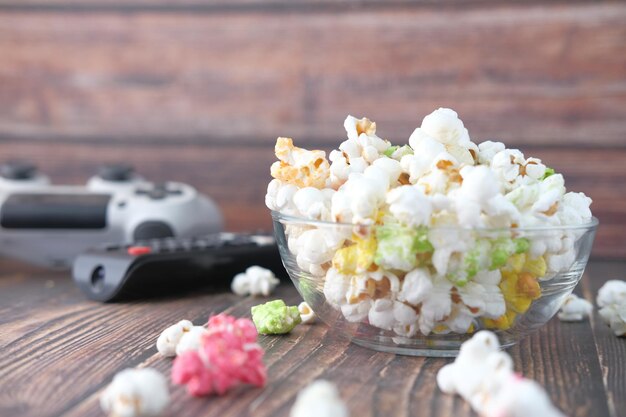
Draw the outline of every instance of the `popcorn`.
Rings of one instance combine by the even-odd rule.
[[[176,355],[180,355],[188,351],[192,350],[196,350],[200,347],[202,338],[208,332],[206,328],[202,326],[193,326],[189,331],[183,334],[176,346]]]
[[[161,414],[169,402],[169,395],[166,378],[153,368],[143,368],[141,369],[126,369],[116,374],[110,384],[103,392],[100,397],[100,404],[103,411],[113,417],[126,417],[155,416]]]
[[[331,164],[327,165],[323,152],[297,149],[290,139],[277,139],[276,153],[279,159],[272,172],[274,178],[268,187],[265,205],[282,213],[310,220],[301,224],[284,224],[287,244],[300,273],[322,286],[328,307],[337,310],[350,322],[364,322],[381,330],[381,334],[398,340],[418,334],[472,333],[484,328],[508,331],[542,296],[542,283],[569,272],[578,258],[581,238],[587,234],[588,228],[559,227],[581,225],[591,222],[590,199],[581,193],[566,192],[564,178],[537,158],[526,156],[518,149],[508,149],[500,142],[488,141],[475,145],[457,113],[450,109],[440,108],[426,116],[410,136],[407,144],[394,145],[376,135],[376,123],[348,116],[344,124],[348,138],[329,154]]]
[[[573,294],[570,294],[565,300],[561,306],[557,317],[562,321],[581,321],[585,318],[590,316],[593,308],[592,304],[588,301]]]
[[[257,337],[257,332],[252,322],[248,319],[236,319],[225,314],[221,314],[208,319],[208,333],[201,338],[201,344],[197,350],[186,351],[175,359],[172,369],[172,381],[176,384],[185,384],[189,393],[194,396],[201,396],[215,393],[221,395],[236,385],[243,383],[260,387],[264,385],[267,378],[266,369],[262,361],[263,355],[263,349],[256,343]]]
[[[259,266],[250,266],[244,273],[240,273],[235,276],[231,284],[231,290],[236,294],[242,296],[250,295],[255,296],[261,295],[265,296],[269,296],[280,282],[276,277],[272,271]]]
[[[294,146],[292,138],[286,138],[282,137],[277,139],[275,150],[275,154],[279,160],[272,165],[271,170],[271,175],[280,181],[300,187],[307,187],[324,188],[329,176],[329,164],[325,156],[325,152],[318,150],[310,151],[300,148]]]
[[[458,394],[468,402],[476,412],[485,417],[524,417],[528,416],[565,417],[562,413],[552,405],[544,390],[535,382],[524,378],[513,372],[512,360],[508,354],[499,350],[499,343],[495,335],[488,331],[480,331],[462,345],[459,354],[453,363],[442,367],[437,375],[437,384],[442,391],[449,394]]]
[[[251,310],[253,322],[257,330],[260,334],[284,334],[288,333],[297,325],[301,323],[301,319],[300,314],[296,306],[291,307],[287,306],[282,300],[274,300],[261,305],[253,306]]]
[[[305,324],[309,324],[313,322],[315,319],[315,314],[314,312],[307,302],[301,302],[298,306],[298,310],[300,314],[301,322],[301,323]]]
[[[608,280],[600,289],[597,296],[597,303],[600,308],[599,314],[605,323],[607,323],[616,336],[626,336],[626,282],[617,280]]]
[[[158,352],[165,357],[172,357],[176,355],[176,347],[183,336],[194,327],[191,321],[187,320],[182,320],[177,323],[167,328],[162,332],[157,340],[156,345]]]
[[[339,145],[339,150],[332,151],[329,157],[332,163],[330,169],[330,181],[333,188],[337,188],[343,184],[349,177],[353,173],[362,173],[370,164],[376,160],[390,147],[390,143],[376,136],[376,124],[367,118],[357,119],[352,116],[348,116],[344,123],[344,127],[347,133],[348,139]]]
[[[290,412],[290,417],[348,417],[349,413],[348,409],[344,402],[340,398],[338,390],[334,384],[325,380],[316,380],[299,392],[296,400]]]

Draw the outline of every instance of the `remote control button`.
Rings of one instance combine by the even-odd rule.
[[[149,254],[152,252],[152,248],[148,246],[133,246],[127,249],[127,253],[132,256],[137,256]]]
[[[108,164],[103,166],[99,168],[97,176],[104,180],[114,182],[123,182],[131,180],[134,174],[134,169],[131,165],[127,164],[120,163],[118,164]]]
[[[37,173],[37,169],[35,165],[28,162],[12,161],[0,165],[0,176],[6,179],[13,180],[27,180],[35,178]]]
[[[156,239],[163,238],[173,237],[175,235],[171,227],[167,223],[160,221],[147,221],[142,223],[137,226],[133,233],[133,240],[135,241]]]

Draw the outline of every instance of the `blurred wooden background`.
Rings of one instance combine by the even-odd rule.
[[[379,123],[379,134],[395,143],[404,143],[423,116],[439,106],[456,108],[476,142],[497,138],[543,160],[565,175],[569,189],[587,192],[594,200],[593,211],[601,222],[594,256],[609,258],[626,257],[626,3],[602,1],[557,1],[421,0],[415,1],[351,0],[0,0],[0,160],[25,159],[32,160],[57,183],[83,183],[102,162],[128,161],[149,179],[186,181],[217,200],[225,213],[229,229],[241,230],[271,227],[263,199],[276,136],[293,136],[300,145],[330,149],[346,137],[341,124],[346,115],[367,116]]]

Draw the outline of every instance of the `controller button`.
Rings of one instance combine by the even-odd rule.
[[[127,253],[132,256],[138,256],[148,254],[152,252],[152,248],[147,246],[133,246],[127,249]]]
[[[99,168],[97,176],[106,181],[117,182],[123,182],[128,181],[132,179],[134,174],[134,169],[131,165],[125,164],[119,163],[121,164],[108,164],[103,166]]]
[[[167,223],[160,221],[147,221],[138,225],[133,234],[133,240],[135,241],[156,239],[163,238],[174,237],[174,233],[172,229]]]
[[[0,176],[6,179],[13,180],[27,180],[35,178],[37,173],[37,169],[35,165],[27,162],[13,161],[0,165]]]

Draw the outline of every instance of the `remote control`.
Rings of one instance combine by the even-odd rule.
[[[89,248],[99,246],[107,242],[126,244],[145,239],[170,237],[189,237],[222,231],[222,216],[215,203],[189,185],[173,182],[154,184],[135,174],[131,166],[119,164],[105,166],[83,186],[67,186],[51,185],[47,177],[38,173],[33,164],[12,162],[0,166],[0,255],[12,257],[37,265],[61,268],[70,268],[75,257]]]
[[[73,267],[73,278],[80,289],[91,299],[104,302],[140,298],[156,295],[169,295],[177,293],[181,290],[211,284],[215,286],[229,284],[235,274],[244,271],[248,266],[257,265],[270,269],[279,276],[286,276],[273,235],[218,233],[189,239],[178,239],[172,238],[148,240],[130,245],[112,246],[89,250],[77,257]]]

